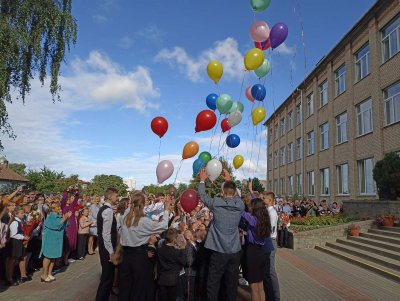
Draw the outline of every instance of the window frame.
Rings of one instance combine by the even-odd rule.
[[[302,108],[302,104],[300,101],[300,103],[296,105],[296,126],[301,124],[303,120]]]
[[[294,125],[293,122],[293,111],[289,111],[291,112],[288,112],[288,131],[293,130]]]
[[[329,167],[325,168],[320,169],[320,195],[323,196],[330,196],[331,191],[330,190],[330,172]],[[328,184],[327,189],[328,187],[328,193],[323,193],[324,187],[326,181],[325,180],[325,170],[327,170],[327,176]]]
[[[368,157],[370,158],[360,159],[362,160],[357,160],[358,178],[359,190],[359,194],[362,196],[375,196],[376,194],[376,185],[374,180],[373,179],[374,157]],[[367,160],[371,160],[372,166],[371,171],[372,185],[373,191],[371,192],[362,192],[362,182],[361,170],[362,166],[361,165],[364,161],[366,167],[366,162]],[[365,187],[367,191],[368,183],[367,178],[365,175]]]
[[[314,170],[307,172],[308,189],[307,190],[309,196],[315,196],[315,174]],[[312,191],[314,192],[310,193],[311,184],[311,180],[310,182],[311,177],[310,177],[312,174]]]
[[[327,121],[319,126],[320,132],[320,151],[323,151],[329,149],[329,124]],[[327,143],[327,145],[324,149],[323,146],[324,140],[324,136],[322,136],[326,134],[327,136],[326,141]],[[325,125],[327,126],[327,130],[326,131],[324,130],[323,129]]]
[[[346,110],[345,112],[344,112],[340,114],[335,117],[336,123],[336,145],[338,145],[348,142],[348,136],[347,132],[348,124],[347,119],[348,121],[348,115]],[[346,120],[343,122],[341,122],[340,117],[344,115],[346,115]],[[344,139],[343,138],[343,136],[345,136],[345,140],[344,140],[339,141],[339,132],[340,134],[340,138]],[[342,128],[344,124],[344,131],[345,135],[342,134]]]
[[[303,156],[303,144],[302,139],[301,137],[296,139],[296,160],[302,160]],[[300,141],[300,144],[297,142]]]
[[[357,50],[354,54],[354,60],[355,60],[354,64],[355,72],[355,81],[356,83],[360,81],[366,77],[370,74],[370,51],[369,42],[367,42]],[[363,77],[363,62],[365,58],[366,72]],[[358,57],[359,54],[364,51],[368,46],[368,51],[360,57]]]
[[[293,162],[294,160],[294,149],[293,144],[292,142],[288,144],[288,164]]]
[[[400,18],[400,14],[399,14],[380,30],[381,36],[381,47],[382,63],[385,63],[398,53],[400,52]],[[392,44],[391,35],[394,33],[397,39],[397,48],[395,53],[392,53]],[[392,25],[396,23],[397,22],[399,22],[399,24],[395,27],[388,33],[384,36],[384,31],[390,27]],[[384,43],[387,39],[388,43],[388,47],[386,48]],[[389,49],[388,50],[388,55],[386,58],[385,53],[386,49]]]
[[[307,154],[308,156],[316,154],[315,153],[315,134],[314,130],[311,130],[311,131],[307,133]],[[312,146],[312,154],[310,151],[310,146]],[[310,134],[312,134],[312,139],[310,139]],[[310,143],[312,140],[312,144]]]
[[[328,81],[326,78],[319,86],[319,100],[320,108],[321,108],[327,105],[329,101],[328,88]],[[326,101],[327,102],[323,103],[324,98],[323,95],[325,95]],[[326,85],[326,87],[325,88],[322,86]]]
[[[307,98],[307,118],[308,118],[314,114],[314,98],[313,94],[314,94],[312,91],[311,93],[307,95],[306,100]]]
[[[361,102],[356,105],[357,123],[357,137],[360,137],[368,134],[373,132],[373,121],[372,102],[372,98],[369,98]],[[365,131],[365,126],[365,125],[361,126],[364,130],[362,133],[359,132],[360,128],[360,118],[363,124],[366,124],[365,123],[363,118],[363,114],[368,111],[369,110],[370,113],[369,114],[371,127],[370,131]],[[370,102],[370,107],[369,109],[361,112],[361,105],[368,102]]]
[[[384,120],[385,126],[388,126],[396,123],[400,121],[400,81],[398,81],[383,90],[383,95],[384,115]],[[399,88],[399,92],[398,92],[391,96],[386,95],[391,88],[395,88],[398,84]],[[387,120],[388,116],[387,109],[387,103],[390,102],[391,111],[390,114],[391,119],[388,123]],[[399,112],[397,112],[396,110],[396,102],[399,102]],[[398,116],[398,117],[397,121],[396,119],[396,111]]]
[[[335,77],[335,97],[337,97],[346,92],[346,73],[347,69],[345,64],[343,64],[337,68],[334,73]],[[341,86],[342,83],[343,85],[343,90],[340,90]]]
[[[348,195],[350,194],[349,183],[349,167],[348,163],[344,163],[342,164],[336,165],[337,183],[337,194],[341,196],[344,195]],[[344,182],[341,182],[340,179],[344,179],[343,175],[345,174],[347,180],[347,192],[343,191],[346,190],[342,187],[345,187]],[[343,171],[344,166],[346,166],[347,170],[347,172],[345,173]],[[340,186],[342,189],[342,191],[340,191]]]

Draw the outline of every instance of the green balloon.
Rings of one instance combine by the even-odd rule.
[[[199,158],[200,159],[205,163],[203,164],[207,164],[212,158],[210,153],[205,151],[205,152],[200,153]]]
[[[268,7],[270,4],[271,0],[250,0],[250,2],[252,9],[256,12],[261,12],[268,8]]]
[[[259,68],[254,71],[256,75],[260,78],[264,77],[265,76],[269,73],[271,66],[270,67],[270,63],[266,58],[263,63]]]
[[[244,110],[244,106],[241,102],[237,101],[238,102],[234,102],[229,112],[230,113],[232,113],[236,111],[240,111],[242,113]]]
[[[217,107],[220,113],[223,114],[227,114],[231,108],[233,103],[231,97],[227,94],[222,94],[218,97],[217,102]]]

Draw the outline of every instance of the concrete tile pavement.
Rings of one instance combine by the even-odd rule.
[[[392,281],[336,258],[315,250],[304,250],[294,251],[286,249],[279,249],[277,257],[277,268],[281,290],[281,300],[298,301],[304,301],[369,300],[382,300],[389,301],[400,300],[400,285]],[[36,273],[33,281],[18,286],[5,289],[0,286],[0,300],[15,301],[89,301],[94,300],[101,269],[98,256],[87,256],[86,260],[72,263],[66,271],[57,275],[57,281],[49,284],[40,282],[40,274]],[[249,287],[240,287],[238,294],[238,300],[250,300]],[[117,301],[114,296],[110,301]]]

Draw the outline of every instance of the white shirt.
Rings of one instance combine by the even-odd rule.
[[[112,245],[111,238],[111,231],[113,219],[113,212],[111,206],[107,201],[103,204],[108,207],[109,207],[102,212],[103,224],[103,228],[102,235],[104,243],[104,245],[106,249],[109,253],[110,255],[114,253],[114,249]]]
[[[10,225],[10,238],[13,238],[18,240],[22,240],[24,239],[24,235],[22,234],[18,234],[18,222],[22,222],[21,221],[18,217],[15,217],[15,219]]]
[[[274,207],[273,206],[269,206],[268,208],[268,212],[270,217],[271,225],[271,237],[272,239],[276,239],[277,235],[277,231],[278,215]]]

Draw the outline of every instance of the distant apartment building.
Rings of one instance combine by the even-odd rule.
[[[292,195],[297,194],[319,200],[324,199],[340,201],[347,199],[361,199],[376,198],[377,193],[372,171],[375,163],[389,152],[400,152],[400,0],[378,0],[371,8],[321,61],[292,94],[272,115],[265,123],[268,129],[267,150],[267,189],[282,195]]]

